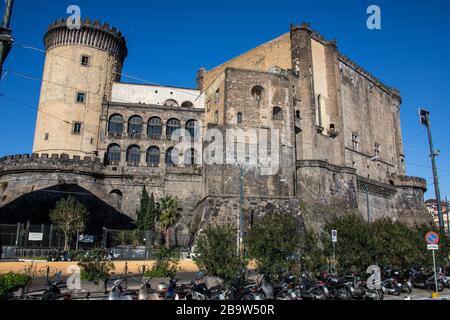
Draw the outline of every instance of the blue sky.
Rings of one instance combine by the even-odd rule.
[[[450,197],[450,150],[448,142],[447,123],[450,113],[450,2],[446,0],[386,1],[345,0],[339,1],[325,0],[305,1],[279,0],[274,2],[231,0],[224,2],[202,1],[162,1],[60,0],[16,0],[12,23],[16,43],[29,45],[43,49],[42,39],[48,25],[55,19],[66,16],[66,8],[73,3],[81,7],[83,16],[109,23],[123,32],[128,42],[129,53],[123,72],[158,84],[191,87],[195,87],[195,73],[202,66],[211,68],[237,55],[288,31],[291,23],[298,24],[304,21],[310,22],[313,28],[329,39],[337,38],[340,50],[389,85],[399,88],[404,99],[401,113],[408,175],[425,177],[429,184],[429,191],[426,197],[434,197],[426,131],[418,122],[417,107],[424,106],[431,111],[435,146],[442,151],[438,161],[442,195]],[[39,82],[8,75],[0,84],[0,92],[21,102],[22,105],[0,97],[0,107],[2,114],[0,121],[0,155],[31,153],[40,86]],[[44,59],[43,53],[15,47],[3,68],[41,78]],[[366,8],[372,4],[380,5],[382,12],[382,30],[371,31],[366,28]],[[0,0],[2,12],[4,0]]]

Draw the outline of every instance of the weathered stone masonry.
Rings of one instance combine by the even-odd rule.
[[[130,227],[135,216],[143,186],[158,199],[167,195],[177,196],[184,214],[176,229],[178,245],[186,245],[192,240],[190,224],[200,217],[200,228],[212,223],[237,224],[240,205],[240,168],[236,165],[195,163],[196,153],[190,149],[199,144],[205,148],[211,143],[203,140],[206,129],[214,129],[226,134],[229,129],[238,130],[245,139],[247,129],[255,129],[259,135],[278,131],[280,138],[279,150],[272,142],[269,149],[280,153],[280,169],[272,175],[261,175],[261,168],[246,164],[243,177],[245,229],[255,220],[269,212],[293,213],[305,227],[319,230],[330,216],[358,212],[366,218],[376,219],[386,216],[407,223],[428,222],[428,215],[422,199],[427,186],[425,180],[406,176],[400,117],[401,96],[398,90],[389,87],[338,51],[337,41],[328,41],[306,24],[292,25],[289,32],[211,70],[202,69],[197,73],[198,89],[129,84],[118,82],[127,52],[125,38],[114,28],[87,19],[80,30],[66,31],[63,20],[52,24],[45,37],[47,54],[37,122],[33,155],[11,156],[0,159],[0,222],[16,223],[28,220],[39,224],[48,220],[48,212],[57,200],[71,193],[86,204],[95,215],[95,226]],[[177,156],[193,162],[174,165],[171,153],[176,148]],[[181,136],[174,138],[174,129],[184,130]],[[233,151],[224,149],[224,158]],[[239,143],[259,144],[250,140]],[[83,99],[76,99],[81,92]]]

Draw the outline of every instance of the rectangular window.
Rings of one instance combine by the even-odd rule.
[[[49,133],[45,133],[44,136],[44,140],[47,141],[49,140]]]
[[[82,124],[78,122],[76,122],[75,124],[74,122],[73,129],[73,134],[80,134],[82,129]]]
[[[354,151],[358,151],[359,139],[359,138],[358,134],[354,133],[352,133],[352,147]]]
[[[76,96],[76,102],[79,103],[84,104],[86,101],[86,94],[81,92],[78,92]]]
[[[90,65],[90,57],[88,56],[84,56],[84,54],[81,58],[81,65],[85,67],[89,67]]]
[[[375,157],[379,157],[380,155],[381,149],[379,144],[375,143],[374,146],[374,153]]]

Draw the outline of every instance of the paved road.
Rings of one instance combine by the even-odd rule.
[[[385,295],[385,300],[389,301],[396,300],[407,300],[408,297],[412,300],[418,300],[431,298],[431,291],[422,290],[418,289],[414,289],[412,294],[403,294],[399,296]],[[177,274],[177,279],[180,279],[179,284],[189,284],[197,275],[197,273],[182,272]],[[139,290],[142,283],[142,276],[133,276],[127,280],[128,282],[128,290]],[[30,291],[39,294],[44,290],[45,286],[45,278],[35,278]],[[439,295],[443,298],[446,298],[450,300],[450,289],[447,289]],[[120,278],[120,275],[113,275],[112,279],[108,285],[108,290],[112,289],[113,282],[119,278]],[[98,296],[104,296],[104,293],[93,294],[93,297]],[[61,286],[62,292],[66,291],[65,285],[63,285]],[[62,280],[64,284],[66,283],[67,277],[63,277]]]

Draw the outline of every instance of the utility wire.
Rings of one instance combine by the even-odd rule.
[[[196,97],[195,101],[199,100],[197,99],[205,92],[202,92],[198,95],[193,93],[187,92],[178,88],[167,86],[162,85],[151,81],[134,76],[123,73],[121,73],[113,71],[115,74],[135,80],[140,81],[147,84],[162,87],[169,87],[175,91],[195,97]],[[20,44],[17,43],[13,44],[19,48],[36,51],[42,53],[46,55],[53,55],[57,57],[71,61],[78,62],[78,60],[60,55],[53,52],[48,52],[45,50],[39,48],[24,44]],[[92,65],[91,67],[102,69],[104,68],[102,66]],[[193,89],[185,89],[188,90],[195,90]]]

